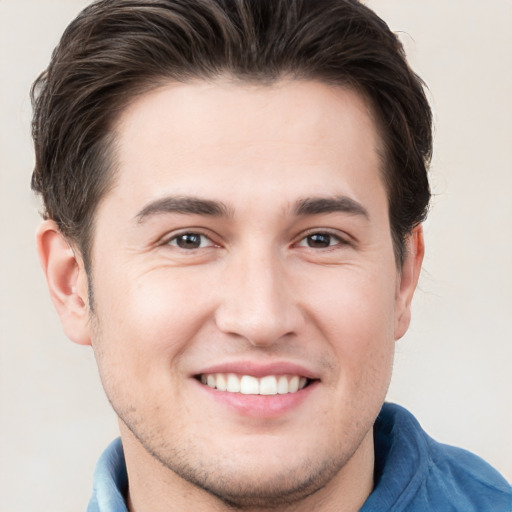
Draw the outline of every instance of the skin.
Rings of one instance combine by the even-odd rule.
[[[354,91],[314,82],[283,81],[268,87],[225,81],[170,84],[137,99],[123,113],[116,126],[117,181],[98,206],[95,220],[91,283],[85,273],[79,252],[65,241],[52,221],[44,222],[38,234],[39,252],[53,299],[66,332],[73,341],[93,346],[105,392],[119,417],[130,482],[129,509],[138,511],[201,510],[358,511],[373,488],[373,423],[383,403],[391,375],[395,341],[406,332],[410,318],[410,305],[421,267],[424,246],[420,226],[408,238],[408,254],[401,269],[395,262],[379,153],[380,138],[368,104]],[[241,410],[215,400],[194,377],[210,365],[242,362],[263,365],[276,362],[299,364],[316,378],[301,402],[277,414]],[[169,197],[191,197],[223,203],[224,215],[169,211]],[[361,208],[297,214],[297,203],[306,198],[342,198]],[[180,248],[183,233],[198,233],[199,246]],[[88,286],[94,287],[94,313],[88,308]]]

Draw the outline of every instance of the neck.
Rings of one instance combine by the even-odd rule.
[[[121,425],[121,432],[129,479],[129,493],[127,501],[129,512],[179,512],[192,509],[196,512],[234,512],[241,509],[225,503],[217,497],[185,480],[164,466],[146,451],[125,425]],[[373,433],[370,429],[354,454],[327,484],[316,492],[297,502],[264,508],[258,507],[243,507],[243,512],[309,512],[313,509],[317,512],[357,512],[373,490],[374,456]]]

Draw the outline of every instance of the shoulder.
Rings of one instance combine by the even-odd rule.
[[[452,510],[510,512],[512,508],[512,490],[510,485],[492,466],[476,455],[463,449],[439,443],[425,434],[428,447],[429,463],[428,477],[425,482],[425,493],[430,494],[436,493],[445,497],[446,501],[457,505]]]
[[[375,424],[376,488],[361,511],[368,512],[378,511],[409,512],[434,510],[440,512],[510,512],[512,508],[512,488],[498,472],[479,457],[465,450],[437,442],[426,433],[411,413],[399,406],[385,403]]]

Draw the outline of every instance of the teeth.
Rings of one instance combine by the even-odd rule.
[[[280,376],[277,385],[277,392],[280,394],[284,394],[288,393],[289,386],[288,385],[288,380],[286,376]]]
[[[203,384],[221,391],[254,395],[270,395],[294,393],[304,388],[308,381],[305,377],[300,377],[296,375],[282,375],[278,376],[270,375],[260,378],[248,375],[224,374],[220,373],[218,374],[202,374],[199,379]]]
[[[229,392],[240,392],[240,380],[236,375],[232,374],[228,374],[227,379],[227,386],[226,390]],[[215,384],[214,386],[210,386],[212,387],[216,387]]]
[[[222,391],[226,391],[227,389],[227,381],[226,377],[222,374],[218,374],[216,377],[215,382],[215,386],[218,390]]]
[[[277,380],[275,376],[267,376],[260,379],[259,386],[259,394],[264,395],[273,395],[277,394]]]
[[[289,382],[289,393],[295,393],[297,390],[298,392],[299,384],[299,378],[298,376],[294,376]]]
[[[244,375],[240,382],[240,392],[243,394],[259,394],[259,382],[257,378],[250,376]]]

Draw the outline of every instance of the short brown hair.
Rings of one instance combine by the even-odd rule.
[[[113,164],[110,151],[112,126],[126,105],[137,96],[165,82],[210,79],[227,74],[246,81],[271,83],[285,76],[300,79],[312,79],[355,88],[370,101],[377,119],[384,145],[384,179],[387,189],[391,229],[397,263],[403,263],[406,235],[425,218],[430,198],[427,170],[432,152],[432,116],[420,79],[409,69],[400,41],[375,13],[356,0],[99,0],[86,7],[66,30],[52,56],[50,64],[33,85],[32,98],[34,107],[33,130],[36,158],[31,187],[43,196],[45,217],[54,219],[65,236],[78,245],[87,266],[89,261],[94,215],[97,204],[114,180]]]

